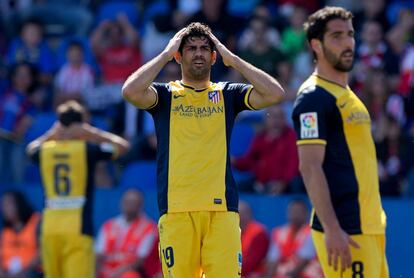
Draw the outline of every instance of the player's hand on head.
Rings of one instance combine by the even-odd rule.
[[[214,34],[210,32],[209,35],[210,38],[214,43],[217,50],[220,54],[222,56],[223,62],[226,66],[233,66],[234,62],[235,56],[224,44],[222,44]]]
[[[179,49],[182,39],[185,35],[187,30],[187,28],[183,28],[175,34],[173,38],[171,38],[168,44],[165,49],[166,52],[168,53],[170,60],[174,57],[175,54]]]
[[[359,245],[345,232],[341,229],[333,231],[325,231],[325,241],[327,250],[328,260],[328,265],[333,267],[335,271],[339,271],[343,272],[347,268],[351,267],[352,261],[351,252],[350,250],[351,246],[355,248],[359,248]]]

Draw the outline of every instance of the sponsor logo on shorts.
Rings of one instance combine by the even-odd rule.
[[[219,198],[215,198],[214,200],[214,204],[222,204],[222,199]]]

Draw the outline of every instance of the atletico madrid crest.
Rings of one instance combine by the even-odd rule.
[[[208,93],[208,97],[209,101],[214,102],[212,103],[216,104],[220,102],[220,91],[218,90],[214,90],[216,91],[212,91]]]

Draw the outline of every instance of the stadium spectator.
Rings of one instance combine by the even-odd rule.
[[[4,1],[0,1],[0,12],[1,16],[0,23],[3,27],[2,31],[4,31],[4,35],[6,35],[8,39],[12,39],[18,32],[18,26],[22,19],[23,13],[31,7],[33,0],[8,0]]]
[[[392,50],[386,42],[383,37],[382,27],[379,22],[367,20],[363,24],[361,34],[361,41],[356,50],[356,56],[355,71],[354,69],[353,74],[355,81],[352,87],[359,92],[365,84],[365,80],[367,77],[367,73],[371,70],[384,70],[388,75],[388,79],[397,78],[399,70],[399,60],[398,56],[394,54]]]
[[[20,62],[27,62],[36,66],[40,73],[40,80],[42,84],[49,85],[53,78],[53,74],[56,69],[56,63],[54,55],[44,39],[43,34],[43,25],[38,21],[31,19],[23,23],[21,30],[20,36],[12,41],[7,52],[7,62],[10,66]]]
[[[258,278],[265,273],[265,259],[269,245],[269,236],[264,225],[254,219],[251,209],[248,203],[241,201],[239,203],[240,225],[241,231],[242,253],[243,258],[242,265],[242,278]]]
[[[386,78],[386,74],[381,70],[374,71],[370,71],[366,72],[366,79],[364,83],[364,88],[361,93],[361,99],[365,105],[370,115],[372,122],[372,132],[374,140],[377,141],[381,140],[384,138],[386,130],[385,126],[386,114],[386,106],[390,93],[388,81],[390,81]]]
[[[107,84],[119,83],[125,80],[133,71],[137,65],[139,66],[141,61],[139,49],[139,40],[138,33],[131,24],[125,14],[119,14],[116,20],[109,21],[111,20],[102,21],[94,31],[91,36],[91,46],[94,53],[98,59],[99,66],[101,66],[103,82]]]
[[[40,268],[40,261],[38,241],[38,227],[40,219],[40,215],[34,211],[29,202],[21,192],[13,191],[8,191],[3,194],[1,198],[1,203],[2,229],[0,233],[0,277],[5,278],[38,278],[43,277]]]
[[[266,116],[263,123],[263,129],[254,139],[246,154],[241,157],[233,159],[233,165],[236,169],[244,171],[249,171],[254,174],[255,178],[253,188],[258,192],[263,192],[271,194],[281,194],[290,191],[289,185],[299,173],[298,168],[298,158],[296,144],[296,138],[294,130],[287,125],[285,114],[282,105],[277,105],[268,108],[266,111]]]
[[[281,85],[285,89],[286,95],[285,101],[281,104],[286,115],[290,115],[293,109],[293,105],[296,98],[297,89],[299,84],[302,80],[298,76],[294,76],[293,71],[292,64],[288,61],[280,63],[277,69],[276,76]],[[288,117],[286,119],[288,126],[293,126],[292,118]]]
[[[78,0],[29,0],[33,4],[22,12],[22,18],[35,18],[41,21],[49,30],[46,31],[52,35],[65,35],[70,34],[78,36],[86,36],[93,21],[93,16],[87,8],[86,3],[90,1]]]
[[[247,45],[245,45],[245,49],[240,51],[240,57],[271,75],[274,76],[277,69],[278,63],[285,61],[287,58],[281,51],[273,46],[272,43],[270,34],[272,33],[269,29],[268,23],[266,19],[259,17],[250,20],[249,25],[251,32],[252,38],[248,41],[251,42]]]
[[[40,236],[42,261],[43,267],[46,277],[93,277],[95,270],[95,262],[92,237],[93,231],[92,211],[94,190],[94,176],[95,166],[98,161],[114,159],[128,149],[129,145],[125,140],[113,134],[95,128],[86,123],[86,117],[84,108],[74,101],[68,101],[57,108],[58,121],[44,134],[30,143],[27,147],[27,154],[40,166],[46,204],[44,209]]]
[[[188,21],[188,23],[193,22],[200,22],[205,24],[209,26],[214,30],[217,35],[217,38],[224,42],[225,45],[234,50],[236,46],[235,36],[238,31],[243,27],[243,21],[242,19],[229,14],[226,7],[228,1],[222,0],[201,0],[202,3],[201,10],[194,14]]]
[[[378,170],[380,185],[380,194],[386,196],[400,196],[403,189],[402,187],[405,176],[414,165],[414,146],[412,142],[402,131],[398,121],[391,116],[387,116],[386,121],[386,134],[384,139],[377,143],[376,147],[377,151],[378,165],[379,170]]]
[[[414,46],[410,46],[407,50],[401,61],[401,72],[400,79],[398,87],[398,93],[404,97],[405,105],[405,112],[408,119],[409,124],[413,125],[414,121]]]
[[[4,92],[0,93],[0,170],[0,183],[17,183],[23,181],[25,164],[25,160],[23,140],[26,132],[32,123],[33,118],[37,112],[33,102],[36,92],[37,73],[34,67],[27,63],[22,62],[15,65],[11,70],[10,74],[11,86]]]
[[[390,27],[390,24],[386,15],[386,1],[384,0],[373,1],[369,0],[362,0],[362,10],[355,13],[353,21],[357,37],[359,35],[363,27],[364,21],[375,21],[380,23],[382,27],[383,32],[387,32]]]
[[[408,99],[410,99],[414,91],[414,45],[411,45],[407,50],[402,57],[401,62],[401,71],[399,83],[398,88],[398,93]],[[409,111],[410,116],[414,116],[414,107],[413,105]]]
[[[101,22],[93,32],[90,39],[91,46],[94,54],[97,58],[98,64],[102,72],[102,85],[89,92],[86,96],[86,101],[91,110],[102,110],[111,105],[121,102],[121,98],[119,92],[121,90],[122,82],[133,72],[135,68],[141,64],[141,54],[139,48],[139,37],[137,32],[129,21],[127,16],[121,13],[117,15],[116,20],[105,20]]]
[[[386,34],[386,39],[393,51],[395,53],[401,58],[405,53],[410,44],[410,40],[412,37],[414,26],[414,11],[409,9],[401,9],[398,14],[398,19],[396,24],[392,26]]]
[[[121,164],[128,164],[135,161],[155,161],[157,152],[157,140],[156,136],[155,131],[148,134],[144,134],[135,138],[134,139],[131,144],[131,150],[124,156],[120,160]]]
[[[303,7],[308,11],[306,12],[311,13],[315,11],[320,5],[320,1],[316,0],[277,0],[272,2],[276,2],[279,7],[279,9],[291,9],[295,6],[299,6]]]
[[[237,38],[236,36],[245,24],[245,20],[234,16],[228,13],[227,8],[227,0],[201,0],[202,3],[200,11],[191,16],[187,22],[187,24],[194,22],[199,22],[208,25],[215,33],[218,39],[231,51],[236,51],[237,45]],[[222,79],[223,74],[227,73],[228,69],[221,61],[217,61],[211,73],[213,81]]]
[[[305,33],[303,30],[303,25],[306,20],[307,16],[307,12],[304,8],[299,6],[295,6],[292,11],[289,20],[290,24],[283,30],[282,35],[282,43],[281,47],[282,51],[286,54],[291,61],[295,60],[298,54],[302,52],[306,49],[306,38]]]
[[[94,86],[94,77],[92,68],[84,61],[84,52],[82,44],[73,41],[67,48],[67,61],[58,72],[55,79],[55,105],[58,105],[68,100],[75,100],[82,101],[83,97],[83,94],[87,94],[90,89]]]
[[[110,278],[114,277],[125,278],[129,278],[154,277],[161,274],[161,268],[158,256],[158,233],[156,223],[149,219],[142,210],[144,201],[142,193],[134,189],[130,189],[123,194],[121,206],[122,214],[104,223],[98,235],[95,250],[97,257],[97,269],[99,278]]]
[[[254,10],[252,18],[248,21],[250,22],[242,32],[237,44],[238,51],[243,51],[250,47],[256,43],[256,36],[253,21],[257,19],[261,20],[267,23],[267,27],[264,35],[267,42],[269,44],[276,49],[280,47],[281,39],[278,30],[271,25],[272,16],[269,10],[266,6],[259,6]]]
[[[288,278],[292,277],[305,278],[323,278],[322,271],[319,264],[313,244],[311,236],[311,231],[308,222],[309,214],[307,206],[302,200],[294,200],[289,203],[287,213],[288,223],[280,227],[273,229],[271,236],[271,245],[267,257],[267,268],[265,278]]]

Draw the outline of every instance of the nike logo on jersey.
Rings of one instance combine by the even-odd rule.
[[[345,103],[339,104],[339,106],[341,109],[345,107],[347,103],[348,102],[343,102]]]
[[[176,99],[180,98],[181,97],[185,97],[185,95],[173,95],[173,98]]]

